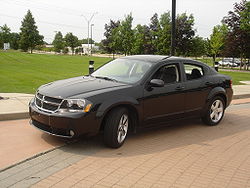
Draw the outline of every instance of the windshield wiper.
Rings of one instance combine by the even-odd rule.
[[[109,77],[103,76],[95,76],[95,78],[107,80],[111,81],[118,82],[117,80]]]

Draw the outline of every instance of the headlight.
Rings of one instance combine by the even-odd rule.
[[[90,102],[83,99],[65,99],[62,104],[59,111],[62,112],[89,112],[91,108],[92,104],[91,102],[90,104]]]

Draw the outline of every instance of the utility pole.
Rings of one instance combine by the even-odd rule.
[[[95,24],[91,24],[91,56],[92,54],[92,40],[93,42],[92,35],[92,28],[94,25]]]
[[[88,55],[89,53],[89,29],[90,23],[93,18],[96,13],[97,15],[97,12],[95,12],[91,15],[90,19],[88,19],[83,15],[82,15],[85,19],[87,22],[87,24],[88,28],[87,26],[88,30],[88,39],[87,37],[88,45],[88,49],[87,47],[88,51]]]
[[[176,0],[172,0],[172,22],[171,37],[171,56],[174,56],[175,55],[176,41]]]

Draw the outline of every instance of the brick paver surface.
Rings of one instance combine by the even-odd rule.
[[[65,144],[65,140],[56,138],[46,134],[44,134],[29,124],[28,118],[23,120],[0,121],[0,169],[4,168],[16,163],[33,156],[37,154],[54,148]]]
[[[80,142],[63,147],[0,173],[0,187],[27,187],[31,186],[36,187],[143,187],[215,187],[213,188],[222,187],[250,187],[250,104],[234,105],[227,110],[224,120],[217,126],[211,127],[203,125],[199,120],[193,120],[176,123],[172,126],[149,131],[145,131],[129,137],[124,146],[118,149],[112,149],[106,148],[100,143],[101,135],[89,140],[81,140]]]

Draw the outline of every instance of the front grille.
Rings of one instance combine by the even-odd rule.
[[[46,112],[52,113],[57,111],[59,108],[63,100],[62,99],[46,96],[39,93],[37,93],[35,99],[35,103],[38,108],[43,111]]]

